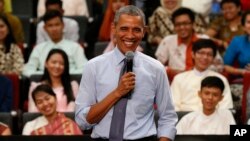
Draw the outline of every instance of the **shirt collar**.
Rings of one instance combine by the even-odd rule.
[[[114,48],[115,58],[114,56],[115,65],[119,65],[125,58],[125,55],[119,50],[117,46]]]
[[[193,70],[195,74],[195,75],[199,76],[203,76],[207,74],[208,73],[208,69],[205,69],[207,70],[200,72],[202,71],[200,71],[195,68]]]
[[[191,40],[189,44],[193,43],[194,42],[198,39],[196,35],[196,34],[193,33],[191,39]],[[179,45],[184,44],[183,40],[181,38],[180,39],[178,35],[178,46],[181,46]]]
[[[119,65],[125,58],[125,55],[121,52],[117,46],[114,48],[114,55],[115,53],[114,61],[115,65]],[[134,56],[134,58],[138,55],[137,51],[133,52],[135,53]],[[136,62],[135,63],[136,59],[134,59],[134,62],[133,66],[135,66]]]

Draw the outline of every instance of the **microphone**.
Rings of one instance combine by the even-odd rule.
[[[125,53],[126,59],[126,72],[133,72],[133,64],[134,52],[130,51],[128,51]],[[128,95],[127,93],[127,98],[130,99],[131,97],[132,89],[131,91],[129,91]]]
[[[127,51],[125,55],[126,57],[126,63],[127,69],[126,67],[126,72],[133,72],[133,64],[134,52],[130,51]]]

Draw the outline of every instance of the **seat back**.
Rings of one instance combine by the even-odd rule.
[[[28,112],[24,112],[26,113],[23,113],[22,118],[22,124],[23,126],[28,122],[33,120],[38,117],[42,115],[41,113]],[[73,112],[66,112],[64,113],[66,117],[70,118],[71,120],[75,121],[75,113]]]
[[[30,79],[31,83],[33,80],[35,82],[39,82],[41,79],[42,75],[36,74],[35,75],[31,75],[29,79]],[[70,77],[71,75],[71,80],[74,80],[78,82],[79,85],[81,80],[82,75],[80,74],[71,74]]]
[[[13,98],[12,108],[13,110],[17,110],[19,109],[19,105],[20,99],[19,100],[20,94],[20,83],[19,76],[16,74],[7,74],[3,75],[5,76],[11,80],[13,89],[13,96],[12,94]]]
[[[250,87],[250,73],[245,73],[243,79],[243,88],[242,103],[242,122],[245,123],[247,122],[247,106],[250,106],[248,105],[247,104],[247,93]]]
[[[11,130],[13,129],[13,118],[11,114],[12,113],[4,112],[0,112],[0,122],[4,123],[4,124],[8,125]]]
[[[88,22],[88,18],[84,16],[65,16],[68,18],[75,19],[73,20],[77,21],[79,28],[79,42],[82,43],[85,41],[85,35],[87,30]]]
[[[34,17],[35,15],[36,10],[35,7],[36,6],[34,2],[36,1],[34,0],[13,0],[11,1],[12,5],[12,13],[17,16],[20,17]]]

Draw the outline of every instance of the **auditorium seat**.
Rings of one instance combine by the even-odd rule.
[[[43,115],[40,113],[29,112],[25,112],[24,114],[23,112],[22,119],[22,124],[23,126],[29,121],[33,120],[39,116]],[[65,114],[64,112],[65,116],[73,120],[74,121],[75,120],[75,116],[74,112],[65,112]]]
[[[81,80],[82,74],[71,74],[70,76],[72,81],[73,80],[74,80],[78,82],[79,85]],[[37,74],[35,75],[31,75],[29,79],[30,79],[30,82],[34,81],[35,82],[39,82],[41,79],[42,75]]]
[[[88,18],[84,16],[65,16],[65,17],[73,19],[76,21],[77,21],[77,22],[79,26],[79,43],[81,44],[85,42],[85,36],[88,26],[87,28],[88,24]]]
[[[245,73],[243,79],[243,88],[242,103],[242,122],[245,123],[247,122],[247,109],[246,111],[247,106],[250,106],[248,105],[247,104],[247,93],[250,87],[250,73]]]
[[[0,112],[0,120],[3,124],[4,123],[9,126],[10,129],[13,130],[13,118],[11,114],[12,113],[4,112]]]
[[[35,16],[36,8],[35,1],[37,0],[13,0],[11,1],[12,5],[12,13],[17,16],[20,17],[30,17],[30,18]]]
[[[3,75],[5,76],[11,80],[13,88],[13,97],[12,110],[17,110],[19,109],[19,105],[20,99],[19,100],[20,94],[20,90],[19,86],[20,88],[20,83],[19,76],[16,74],[7,74]]]

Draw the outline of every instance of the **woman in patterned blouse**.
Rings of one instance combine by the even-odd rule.
[[[15,74],[20,75],[21,72],[24,64],[24,59],[21,50],[16,43],[16,42],[12,34],[12,30],[9,23],[5,17],[1,15],[0,18],[0,73],[5,74]]]

